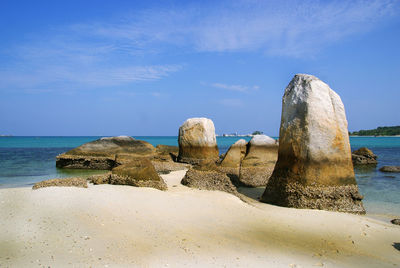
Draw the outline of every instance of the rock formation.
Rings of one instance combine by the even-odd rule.
[[[217,190],[227,192],[238,196],[240,195],[237,191],[235,186],[232,183],[229,177],[225,174],[219,171],[216,166],[211,163],[203,163],[203,165],[193,167],[188,170],[181,182],[181,184],[185,185],[189,187],[204,190]]]
[[[128,162],[133,159],[145,157],[153,157],[157,151],[150,143],[132,138],[127,136],[121,136],[117,137],[107,137],[99,139],[95,141],[84,144],[56,157],[56,166],[60,168],[83,169],[100,169],[109,170],[121,164]]]
[[[102,175],[95,175],[88,178],[92,183],[97,184],[129,185],[139,187],[149,187],[161,190],[167,190],[167,186],[161,177],[157,173],[155,169],[150,160],[144,158],[142,159],[137,159],[123,165],[116,167],[110,172],[106,174]]]
[[[262,197],[261,201],[272,204],[283,206],[299,208],[322,209],[363,214],[365,211],[362,204],[362,197],[359,193],[352,164],[346,116],[343,104],[339,96],[326,84],[317,78],[310,75],[299,74],[294,77],[285,90],[282,103],[282,114],[280,130],[278,158],[275,168]]]
[[[369,149],[365,147],[363,147],[359,149],[352,152],[352,161],[354,165],[376,165],[377,163],[377,156]]]
[[[187,119],[179,129],[179,138],[178,136],[179,150],[178,161],[181,162],[193,164],[196,164],[204,160],[210,160],[217,161],[218,159],[219,153],[216,141],[215,130],[213,122],[209,119],[205,118],[191,118]]]
[[[51,187],[55,186],[60,187],[75,187],[88,188],[86,179],[77,177],[78,178],[61,178],[51,179],[35,183],[32,189],[37,189],[45,187]]]
[[[240,184],[247,186],[253,187],[266,186],[269,179],[274,169],[275,164],[277,160],[278,152],[278,142],[272,138],[265,135],[255,135],[250,141],[247,145],[247,151],[245,156],[241,164],[239,180]]]
[[[158,173],[167,174],[173,171],[188,169],[190,165],[184,163],[180,163],[176,162],[179,150],[179,146],[160,145],[156,145],[156,154],[152,160],[152,163]]]
[[[379,169],[381,172],[396,173],[400,173],[400,166],[384,166]]]
[[[246,153],[246,147],[247,143],[245,139],[240,139],[233,144],[224,155],[224,156],[219,166],[219,169],[223,172],[227,174],[233,181],[238,181],[241,163]]]

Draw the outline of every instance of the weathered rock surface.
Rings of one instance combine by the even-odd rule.
[[[162,145],[157,145],[156,148],[156,154],[154,158],[157,160],[164,161],[177,161],[178,154],[179,152],[179,148],[178,146]]]
[[[157,173],[163,174],[167,174],[171,172],[171,171],[175,171],[187,169],[192,165],[189,164],[176,162],[168,161],[161,161],[153,160],[151,161]]]
[[[255,135],[250,141],[247,145],[247,151],[240,168],[239,183],[246,186],[255,187],[266,186],[269,179],[274,169],[277,160],[278,154],[278,142],[272,138],[265,135]]]
[[[102,175],[95,175],[88,178],[93,184],[104,184],[123,185],[127,185],[139,187],[149,187],[161,190],[167,190],[167,186],[161,177],[157,173],[155,169],[150,160],[146,159],[137,159],[127,163],[119,166],[115,168],[110,172],[106,174]]]
[[[153,157],[157,151],[150,143],[132,138],[127,136],[121,136],[117,137],[107,137],[99,139],[95,141],[84,144],[56,157],[56,166],[60,168],[83,169],[99,169],[110,170],[115,167],[136,158],[149,157]]]
[[[215,190],[227,192],[235,195],[240,196],[236,189],[227,175],[223,173],[216,170],[211,170],[208,168],[203,169],[203,168],[197,169],[199,168],[190,168],[187,172],[185,176],[180,183],[189,187],[204,190]]]
[[[61,178],[51,179],[35,183],[32,189],[37,189],[45,187],[51,187],[55,186],[60,187],[75,187],[88,188],[86,179],[76,177],[78,178]]]
[[[289,207],[319,209],[356,213],[361,214],[365,213],[354,175],[347,125],[344,107],[340,97],[323,82],[312,75],[297,74],[285,90],[282,103],[282,113],[279,142],[278,160],[272,175],[267,185],[261,201],[272,204]]]
[[[210,119],[204,118],[191,118],[187,119],[179,129],[178,144],[179,142],[179,150],[178,161],[192,164],[196,164],[203,160],[209,160],[218,161],[219,153],[216,141],[215,130],[214,124]]]
[[[219,168],[222,172],[227,174],[233,181],[238,181],[241,163],[246,153],[246,147],[247,143],[245,139],[240,139],[233,144],[224,155],[222,160],[219,166]]]
[[[365,147],[363,147],[359,149],[352,152],[352,161],[354,165],[376,165],[377,163],[377,156],[369,149]]]
[[[379,169],[382,172],[399,173],[400,173],[400,166],[384,166]]]

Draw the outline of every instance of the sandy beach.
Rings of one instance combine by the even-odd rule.
[[[77,267],[125,267],[129,266],[152,267],[204,267],[208,266],[225,267],[395,267],[400,264],[400,227],[364,216],[322,211],[284,208],[256,202],[248,204],[234,196],[223,192],[191,189],[179,184],[186,171],[178,171],[162,176],[167,183],[169,189],[165,192],[149,188],[108,185],[91,185],[87,188],[52,187],[35,190],[28,188],[18,188],[0,189],[0,267],[64,267],[73,265]]]

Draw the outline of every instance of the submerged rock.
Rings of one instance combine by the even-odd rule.
[[[51,187],[55,186],[60,187],[76,187],[87,188],[87,180],[83,178],[75,177],[77,178],[59,178],[51,179],[35,183],[32,189],[37,189],[45,187]]]
[[[379,169],[382,172],[399,173],[400,173],[400,166],[384,166]]]
[[[376,165],[377,163],[377,156],[369,149],[365,147],[363,147],[359,149],[352,152],[352,161],[354,165]]]
[[[282,113],[279,142],[278,159],[275,168],[262,197],[261,201],[272,204],[289,207],[319,209],[365,214],[365,210],[362,203],[362,197],[359,193],[355,178],[351,155],[347,125],[344,107],[340,97],[323,82],[312,75],[297,74],[285,90],[282,103]]]
[[[56,166],[59,168],[84,169],[99,169],[110,170],[115,167],[136,158],[149,157],[153,157],[157,151],[150,143],[132,138],[127,136],[121,136],[117,137],[106,137],[84,144],[56,157]]]
[[[219,154],[217,145],[216,141],[215,130],[213,122],[209,119],[205,118],[191,118],[187,119],[179,129],[178,144],[179,142],[179,150],[178,161],[192,164],[196,164],[204,160],[210,160],[217,161]]]
[[[274,169],[275,164],[277,160],[278,152],[278,142],[272,138],[265,135],[255,135],[250,141],[247,145],[247,151],[245,156],[241,164],[240,170],[239,183],[243,185],[251,187],[255,187],[266,186],[269,179]]]

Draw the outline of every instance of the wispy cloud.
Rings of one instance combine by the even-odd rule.
[[[219,88],[232,91],[243,92],[248,92],[254,90],[258,90],[259,88],[260,87],[256,85],[252,86],[236,85],[231,85],[220,83],[215,83],[211,84],[212,87]]]
[[[125,48],[133,52],[140,51],[144,48],[154,51],[160,50],[159,44],[183,47],[200,51],[219,52],[228,51],[259,50],[269,54],[299,57],[312,55],[325,46],[347,37],[367,31],[377,26],[382,21],[399,12],[399,2],[395,0],[360,0],[356,1],[230,1],[208,6],[195,6],[176,9],[169,9],[147,10],[134,13],[131,17],[125,18],[124,23],[118,22],[114,23],[81,25],[76,27],[101,37],[125,41]]]
[[[305,57],[312,56],[326,46],[348,37],[368,31],[378,26],[392,15],[399,13],[399,0],[317,1],[255,1],[227,1],[205,6],[198,4],[190,4],[176,8],[170,7],[135,11],[117,18],[109,18],[105,20],[85,23],[77,23],[56,28],[43,33],[37,33],[27,43],[11,50],[13,59],[4,64],[0,62],[0,88],[25,88],[46,90],[64,87],[87,88],[106,86],[117,86],[161,79],[183,68],[181,63],[171,62],[154,63],[154,60],[146,61],[146,56],[164,53],[173,50],[175,54],[184,51],[193,53],[213,52],[257,51],[262,54],[295,57]],[[214,87],[235,91],[247,92],[251,87],[214,83]]]

